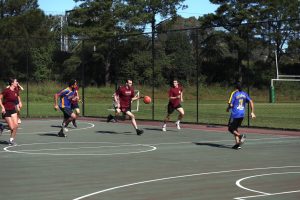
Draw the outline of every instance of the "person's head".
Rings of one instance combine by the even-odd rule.
[[[9,78],[8,81],[8,85],[11,86],[17,87],[18,86],[18,82],[16,78]]]
[[[71,87],[75,87],[77,83],[78,82],[74,79],[72,79],[69,81],[69,85],[67,86]]]
[[[133,83],[131,79],[127,79],[126,82],[126,86],[131,87]]]
[[[242,90],[242,83],[239,81],[238,80],[235,84],[235,88],[240,91]]]
[[[177,79],[174,79],[172,83],[173,87],[178,87],[179,84]]]

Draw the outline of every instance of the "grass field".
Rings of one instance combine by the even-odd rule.
[[[281,104],[255,103],[255,110],[257,117],[255,120],[250,120],[250,126],[275,128],[296,129],[300,129],[300,103],[285,103]],[[199,104],[199,109],[198,122],[208,124],[218,124],[227,125],[229,113],[225,112],[226,104],[222,103],[206,103],[204,102]],[[84,106],[84,116],[104,117],[113,111],[108,110],[111,106],[111,100],[107,100],[96,103],[92,103],[86,102]],[[34,103],[29,105],[29,117],[40,117],[42,116],[47,117],[61,116],[61,112],[54,111],[53,107],[53,103]],[[186,114],[184,118],[184,122],[197,123],[197,113],[196,104],[192,102],[186,101],[183,105]],[[139,112],[135,112],[138,119],[152,119],[152,105],[148,104],[140,103]],[[154,120],[161,120],[164,118],[166,111],[166,102],[158,99],[155,104]],[[21,114],[26,117],[26,104]],[[248,125],[248,118],[245,118],[244,125]],[[172,119],[176,120],[176,114],[174,114]],[[81,112],[83,112],[83,105],[81,105]]]
[[[282,90],[278,89],[276,99],[276,103],[268,103],[269,91],[266,89],[251,89],[250,94],[255,103],[255,112],[257,116],[257,120],[249,120],[249,126],[290,129],[300,129],[300,105],[299,100],[300,96],[299,92],[296,88],[288,90],[286,86]],[[225,112],[227,104],[227,100],[232,88],[224,87],[219,85],[209,86],[200,85],[199,89],[198,122],[197,119],[197,101],[196,88],[192,86],[184,88],[184,100],[183,104],[186,114],[183,122],[213,124],[219,124],[226,125],[228,120],[229,113]],[[63,84],[59,84],[51,82],[40,84],[29,84],[28,99],[26,90],[22,92],[23,106],[22,115],[32,117],[48,117],[61,116],[61,112],[55,112],[53,108],[53,95],[61,89],[67,86]],[[113,111],[108,111],[112,106],[112,95],[115,89],[115,85],[110,87],[90,87],[84,88],[84,111],[81,104],[81,112],[86,116],[104,117]],[[156,88],[154,92],[154,120],[162,120],[166,114],[167,94],[168,87],[164,86],[160,88]],[[147,105],[141,102],[139,110],[136,114],[138,119],[152,119],[152,104]],[[140,91],[142,95],[147,95],[152,96],[152,88],[138,85],[134,87]],[[83,98],[83,89],[80,87],[80,94]],[[248,117],[244,121],[244,125],[248,125]],[[176,120],[175,114],[172,119]],[[135,104],[132,109],[135,109]]]

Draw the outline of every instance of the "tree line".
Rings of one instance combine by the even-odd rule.
[[[193,17],[185,18],[179,16],[178,11],[186,8],[184,0],[152,1],[130,0],[98,0],[80,1],[78,6],[62,15],[46,15],[39,7],[37,0],[3,0],[0,6],[0,75],[2,79],[9,76],[14,76],[20,79],[36,82],[51,81],[64,81],[72,78],[83,79],[86,85],[93,84],[101,86],[120,82],[129,77],[139,84],[148,84],[156,86],[167,84],[171,79],[176,78],[186,85],[194,85],[199,81],[204,84],[229,84],[237,80],[242,80],[256,87],[263,87],[268,85],[270,79],[276,76],[276,62],[280,67],[280,74],[300,74],[299,60],[300,36],[300,27],[299,12],[300,4],[298,0],[235,1],[229,0],[209,0],[218,7],[215,13],[207,14],[198,18]]]

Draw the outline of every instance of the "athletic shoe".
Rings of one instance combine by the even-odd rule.
[[[16,146],[18,144],[13,140],[8,142],[9,146]]]
[[[66,136],[63,131],[63,127],[58,133],[58,137],[66,137]]]
[[[164,124],[162,128],[162,131],[166,132],[167,131],[166,128],[166,124]]]
[[[241,149],[240,145],[239,144],[235,144],[232,148],[233,149],[237,149],[235,150]]]
[[[179,131],[181,129],[180,124],[180,122],[176,122],[176,126]]]
[[[61,124],[61,126],[64,132],[68,132],[68,128],[66,126],[64,122]]]
[[[143,134],[144,131],[139,129],[136,129],[137,136],[138,135],[139,135]]]
[[[3,124],[0,124],[0,136],[1,136],[4,130],[4,128]]]
[[[77,124],[75,120],[73,120],[72,123],[75,128],[77,128]]]
[[[18,118],[18,124],[21,124],[21,120],[22,119]]]
[[[242,134],[239,136],[240,142],[241,144],[245,142],[246,135]]]
[[[114,120],[114,118],[111,114],[107,116],[107,122],[110,122],[113,118]]]

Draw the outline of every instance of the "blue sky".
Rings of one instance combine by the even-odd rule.
[[[184,10],[179,10],[178,13],[180,15],[187,18],[187,17],[196,16],[196,17],[201,16],[208,13],[212,13],[216,10],[217,6],[210,3],[209,0],[185,0],[184,4],[188,5],[188,8]],[[80,5],[72,0],[38,0],[39,5],[42,10],[47,14],[51,14],[53,15],[60,14],[64,14],[66,10],[69,10],[73,8],[77,5]]]

